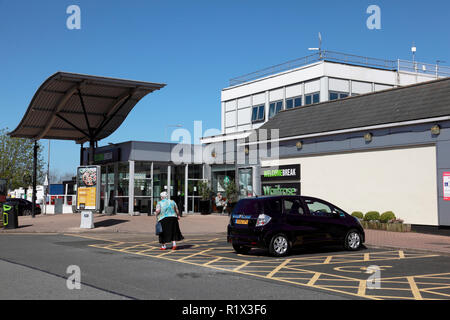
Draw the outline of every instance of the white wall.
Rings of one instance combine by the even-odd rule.
[[[434,146],[376,151],[345,153],[306,157],[291,159],[280,159],[280,165],[301,163],[301,191],[303,195],[315,196],[331,202],[351,214],[354,210],[365,212],[373,210],[381,212],[393,211],[397,217],[402,219],[407,223],[438,226],[438,220],[436,169],[436,151]],[[263,166],[273,165],[272,161],[262,161]]]

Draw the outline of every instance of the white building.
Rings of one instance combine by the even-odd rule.
[[[328,51],[323,51],[315,54],[261,70],[239,77],[230,80],[230,86],[221,90],[221,131],[225,136],[219,139],[203,138],[202,143],[209,143],[213,141],[234,139],[243,136],[239,133],[258,128],[281,110],[304,106],[315,103],[353,96],[436,79],[436,78],[450,76],[450,68],[436,65],[400,60],[385,60],[358,56]]]
[[[245,149],[245,162],[213,163],[209,169],[213,190],[217,192],[224,179],[234,179],[239,187],[240,197],[268,194],[261,187],[296,190],[297,194],[316,196],[329,200],[348,212],[376,210],[381,212],[391,210],[406,222],[415,225],[436,227],[450,225],[450,189],[448,182],[450,175],[449,149],[450,143],[450,107],[448,103],[450,67],[415,62],[374,59],[323,51],[317,54],[232,79],[229,86],[221,91],[221,124],[222,134],[203,138],[202,142],[211,150],[222,150],[222,154],[236,154],[235,159],[239,160],[241,149]],[[277,128],[279,136],[270,138],[270,143],[276,142],[278,151],[274,160],[261,147],[266,141],[255,142],[247,138],[258,128],[270,131]],[[263,172],[277,166],[297,168],[300,176],[291,181],[276,179],[263,181]],[[253,146],[257,153],[257,162],[250,161]],[[214,157],[221,151],[214,151]]]

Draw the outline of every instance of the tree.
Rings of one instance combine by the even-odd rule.
[[[33,174],[33,153],[34,143],[32,140],[23,138],[12,138],[7,134],[8,128],[0,129],[0,178],[8,179],[8,185],[11,190],[21,187],[27,188],[31,185]],[[44,161],[42,155],[42,146],[38,141],[37,162],[37,184],[42,184],[44,181]]]

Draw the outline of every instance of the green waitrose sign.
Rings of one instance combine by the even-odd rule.
[[[262,167],[261,170],[261,194],[266,196],[285,195],[300,195],[300,163],[295,165],[286,165],[275,167]]]
[[[299,182],[297,183],[281,183],[263,184],[262,187],[262,194],[266,196],[285,195],[300,195],[300,184]]]

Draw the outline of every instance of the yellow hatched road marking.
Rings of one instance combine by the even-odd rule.
[[[447,294],[433,291],[429,289],[423,289],[420,291],[427,293],[443,296],[448,297],[450,297],[450,294]]]
[[[337,264],[356,262],[436,257],[438,254],[412,254],[399,250],[383,252],[347,254],[343,255],[306,257],[300,258],[292,258],[284,260],[278,259],[269,259],[257,256],[245,256],[245,260],[216,255],[223,248],[225,252],[230,252],[227,247],[213,248],[202,250],[204,246],[200,244],[192,244],[189,249],[184,249],[183,253],[190,251],[188,255],[180,259],[180,253],[171,256],[172,249],[155,256],[155,246],[150,246],[150,243],[124,242],[83,236],[79,237],[88,239],[109,242],[106,246],[97,244],[88,246],[109,250],[128,253],[163,259],[176,262],[180,262],[198,266],[203,266],[219,270],[236,272],[240,274],[263,278],[270,278],[274,280],[297,285],[315,287],[328,291],[335,292],[372,299],[419,299],[426,300],[420,292],[448,298],[450,294],[435,292],[431,290],[450,289],[450,285],[443,283],[432,283],[428,281],[441,280],[450,280],[450,273],[396,277],[381,279],[382,283],[396,283],[409,285],[410,289],[398,288],[383,288],[381,289],[412,292],[413,297],[403,297],[379,295],[370,295],[367,291],[367,284],[364,280],[296,268],[308,265]],[[329,283],[325,285],[326,281],[353,282],[358,286],[344,285],[335,286]],[[285,273],[292,273],[293,277],[275,277],[276,272]],[[136,251],[129,250],[140,246],[145,250]],[[210,265],[220,261],[229,265]],[[419,289],[417,285],[426,285],[430,288]],[[213,242],[218,238],[208,240],[202,239],[198,241]],[[358,293],[350,292],[351,288],[358,289]],[[209,261],[198,261],[198,259],[212,259]],[[128,244],[127,248],[119,248],[124,245]],[[270,269],[266,271],[251,269]],[[196,256],[205,254],[204,256],[195,258]],[[311,274],[312,278],[305,276]],[[247,258],[253,258],[250,262]],[[301,277],[295,277],[296,273]],[[189,261],[185,260],[194,257]],[[267,275],[269,270],[273,270]]]
[[[154,247],[140,251],[139,251],[135,253],[143,254],[145,252],[154,250],[158,248],[159,247]]]
[[[222,259],[224,258],[222,257],[218,257],[208,262],[203,264],[203,266],[207,266],[211,264],[221,260]]]
[[[270,278],[280,270],[284,267],[290,262],[291,262],[292,259],[286,259],[284,262],[279,265],[274,269],[267,275],[267,278]]]
[[[365,296],[366,294],[366,280],[360,280],[358,289],[358,293],[356,293],[360,296]]]
[[[417,286],[417,285],[414,280],[414,277],[408,276],[410,277],[406,277],[411,288],[411,290],[415,299],[418,300],[422,300],[422,295],[421,297],[420,291]]]
[[[188,259],[195,256],[204,254],[206,252],[213,250],[213,248],[210,248],[206,249],[202,251],[186,256],[178,260],[179,261],[185,261],[183,260]]]
[[[233,271],[237,271],[245,267],[252,262],[246,262],[237,267],[233,269]]]
[[[313,286],[317,280],[318,280],[321,275],[321,273],[317,272],[317,274],[316,272],[312,278],[311,278],[307,284],[309,286]]]
[[[334,256],[328,256],[323,262],[323,264],[329,264],[333,257]]]

